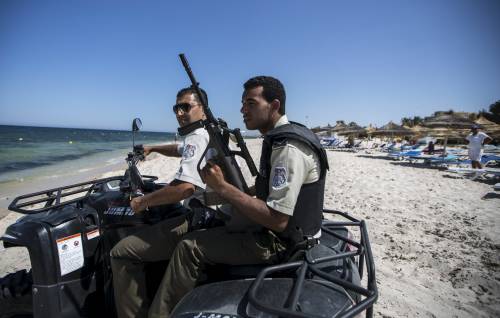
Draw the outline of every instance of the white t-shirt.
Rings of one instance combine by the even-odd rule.
[[[199,174],[197,168],[198,163],[209,142],[209,136],[207,132],[204,128],[199,128],[186,135],[183,143],[179,145],[178,150],[179,153],[182,157],[179,168],[174,177],[177,180],[187,182],[195,185],[195,192],[192,197],[198,198],[203,203],[203,193],[206,187]],[[201,168],[205,165],[205,159],[202,160]],[[189,200],[185,200],[184,205],[188,205]]]
[[[471,132],[466,138],[469,142],[469,149],[471,149],[473,151],[480,151],[482,148],[483,141],[487,138],[491,138],[488,135],[483,132],[479,132],[475,135],[474,136]]]

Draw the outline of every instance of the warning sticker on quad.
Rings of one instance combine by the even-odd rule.
[[[82,238],[80,233],[73,235],[61,238],[56,240],[57,244],[58,253],[61,272],[61,276],[65,275],[74,271],[84,266],[84,260],[82,244]]]
[[[90,240],[96,238],[100,236],[99,229],[95,229],[95,230],[90,231],[86,233],[87,237],[87,240]]]

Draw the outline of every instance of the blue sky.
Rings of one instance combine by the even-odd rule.
[[[142,117],[145,131],[175,131],[177,125],[171,109],[177,90],[189,84],[177,54],[184,51],[202,87],[209,93],[210,106],[215,115],[224,118],[234,127],[244,127],[239,111],[243,82],[255,75],[271,75],[281,79],[287,90],[287,112],[290,119],[314,126],[333,123],[337,120],[356,121],[362,125],[373,124],[382,125],[391,120],[398,121],[405,116],[426,116],[437,110],[477,111],[500,99],[500,1],[492,0],[404,1],[123,1],[43,1],[1,0],[0,5],[0,124],[11,124],[118,129],[129,129],[132,117]]]

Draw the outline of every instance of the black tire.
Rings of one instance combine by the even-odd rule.
[[[28,273],[26,270],[20,270],[15,273],[11,273],[0,279],[0,318],[22,318],[33,317],[32,299],[32,295],[31,291],[32,287],[32,280],[31,269]]]

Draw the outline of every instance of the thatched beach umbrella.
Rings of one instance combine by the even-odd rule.
[[[320,126],[315,127],[311,128],[311,131],[315,133],[321,132],[322,131]]]
[[[461,116],[451,112],[436,112],[436,116],[426,117],[422,125],[425,127],[432,129],[441,128],[446,128],[456,132],[460,133],[464,130],[470,130],[474,122],[467,117]]]
[[[331,129],[331,131],[337,133],[344,130],[348,127],[344,122],[345,121],[337,121],[335,127],[334,125]]]
[[[490,121],[481,115],[475,122],[475,123],[479,125],[483,131],[491,137],[495,139],[500,139],[500,125],[494,122]]]
[[[457,132],[457,130],[453,130],[448,128],[441,127],[443,128],[435,128],[431,130],[427,133],[428,136],[441,138],[456,139],[460,139],[465,138],[465,132]]]
[[[425,127],[421,125],[416,125],[412,127],[411,126],[410,130],[413,131],[416,136],[423,137],[427,136],[430,131],[430,128]]]
[[[322,126],[324,127],[319,126],[311,128],[311,130],[315,133],[323,132],[327,132],[327,131],[331,130],[332,126],[329,124],[326,126]]]
[[[311,129],[315,134],[321,137],[325,137],[323,136],[329,137],[331,136],[331,132],[332,126],[329,124],[326,125],[328,126],[324,126],[322,127],[320,126],[312,128]]]
[[[353,122],[348,125],[342,130],[339,130],[337,133],[340,135],[359,135],[366,134],[366,130],[362,127],[358,125],[354,122]]]
[[[466,117],[458,115],[452,112],[436,112],[434,116],[428,117],[424,119],[423,126],[430,129],[428,133],[434,136],[443,137],[445,138],[444,143],[444,152],[446,152],[446,146],[449,138],[462,139],[469,133],[471,128],[474,123],[473,121]]]
[[[376,131],[376,127],[375,127],[370,124],[371,125],[368,125],[365,129],[365,130],[367,133],[369,135],[375,131]]]
[[[411,130],[404,127],[396,124],[391,121],[389,123],[379,128],[371,133],[372,135],[385,136],[398,137],[410,136],[414,134]]]
[[[332,127],[329,123],[327,126],[319,127],[320,126],[311,129],[313,132],[320,136],[330,136],[333,134],[331,133],[336,133],[339,131],[344,130],[347,125],[345,125],[343,121],[337,121],[336,125]]]

